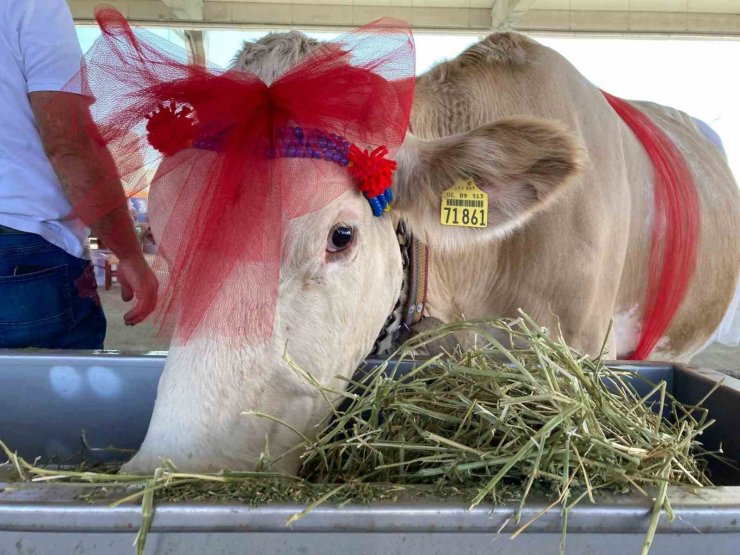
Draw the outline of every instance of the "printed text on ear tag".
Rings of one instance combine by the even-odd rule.
[[[477,187],[474,181],[468,178],[461,178],[452,187],[444,191],[442,195],[440,219],[442,225],[478,228],[487,228],[488,202],[488,195]]]

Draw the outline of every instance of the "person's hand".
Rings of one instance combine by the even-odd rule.
[[[118,278],[121,285],[121,297],[123,301],[130,302],[135,296],[136,302],[134,307],[124,315],[124,321],[126,325],[133,326],[143,321],[156,307],[158,287],[158,281],[141,253],[136,253],[138,255],[126,260],[120,260],[118,266]]]

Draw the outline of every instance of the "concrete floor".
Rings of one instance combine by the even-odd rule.
[[[124,303],[120,298],[120,288],[116,284],[108,291],[98,288],[108,320],[108,331],[105,345],[107,349],[138,352],[167,350],[169,343],[166,338],[157,337],[154,327],[148,321],[133,327],[128,327],[123,324],[123,315],[129,308],[129,303]],[[740,379],[740,347],[729,347],[718,344],[714,344],[692,360],[692,365],[716,370],[726,373]]]
[[[715,343],[706,350],[692,359],[691,363],[693,366],[717,370],[732,376],[736,378],[740,378],[740,347],[729,347],[721,344]]]

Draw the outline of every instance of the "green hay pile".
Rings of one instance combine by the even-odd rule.
[[[510,327],[506,322],[454,324],[406,345],[401,357],[444,334],[463,331],[473,333],[481,345],[457,354],[438,356],[418,366],[411,374],[399,380],[382,376],[399,363],[387,362],[371,374],[368,386],[352,382],[351,389],[367,389],[321,431],[316,441],[308,442],[302,476],[314,482],[334,482],[338,480],[428,483],[441,480],[453,484],[481,484],[472,506],[484,500],[503,481],[522,485],[524,498],[535,480],[546,480],[563,499],[570,487],[584,487],[588,496],[596,489],[634,487],[663,483],[709,486],[702,461],[695,458],[698,436],[708,426],[706,410],[685,406],[672,399],[670,420],[661,417],[669,397],[662,382],[641,398],[627,380],[629,376],[606,368],[599,360],[589,360],[546,334],[525,317]],[[504,347],[489,330],[504,330],[515,340],[527,346],[517,349]],[[657,395],[659,400],[649,405],[646,400]]]
[[[1,444],[20,478],[106,485],[140,484],[142,488],[115,503],[142,501],[143,522],[137,542],[137,552],[141,553],[152,518],[154,499],[247,501],[306,503],[307,509],[289,519],[289,524],[323,502],[343,504],[394,498],[401,491],[404,495],[463,496],[473,507],[484,502],[499,503],[517,495],[520,511],[532,491],[551,496],[550,509],[560,506],[563,523],[563,551],[568,513],[573,506],[600,491],[614,492],[635,491],[656,499],[642,553],[649,551],[662,509],[673,519],[667,492],[668,485],[695,487],[710,486],[698,437],[711,423],[704,408],[680,404],[666,392],[665,383],[654,385],[646,396],[639,396],[629,382],[634,376],[606,368],[599,357],[593,360],[578,354],[524,316],[514,321],[462,322],[419,336],[403,346],[392,360],[371,371],[362,382],[351,381],[345,393],[321,388],[326,398],[335,393],[348,400],[346,409],[335,409],[314,441],[304,437],[301,477],[290,477],[271,472],[273,462],[265,452],[258,472],[233,472],[205,475],[180,473],[168,462],[151,477],[127,476],[37,468],[12,454]],[[451,333],[474,338],[472,348],[431,358],[400,379],[399,361],[409,360],[416,350]],[[306,380],[320,388],[316,381],[286,355],[286,359]],[[521,524],[515,536],[525,530],[532,521]],[[659,416],[665,411],[671,413],[668,419]],[[506,337],[505,345],[496,337]]]

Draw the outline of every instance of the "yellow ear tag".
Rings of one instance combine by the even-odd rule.
[[[440,219],[442,225],[456,226],[461,227],[483,228],[487,227],[488,205],[488,195],[477,187],[474,181],[468,178],[461,178],[452,187],[444,191],[442,195]]]

